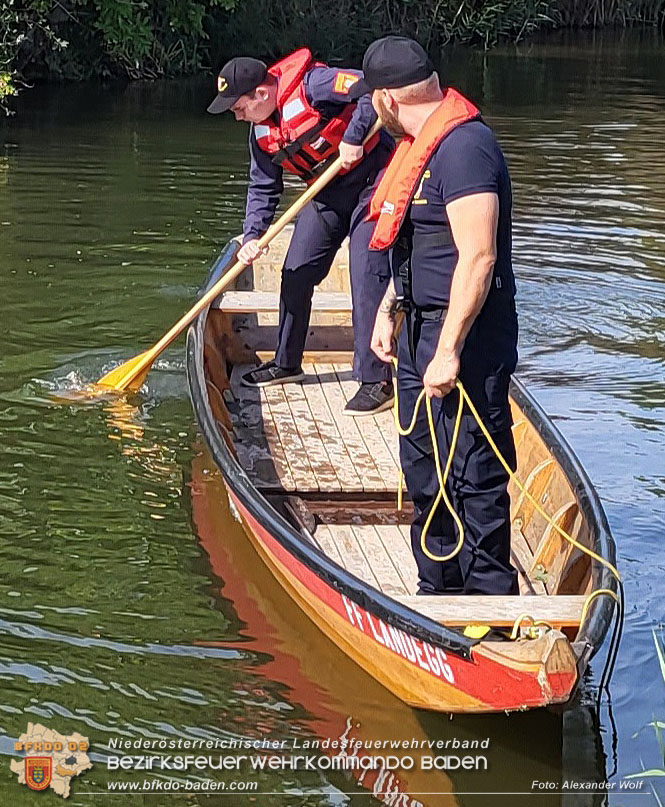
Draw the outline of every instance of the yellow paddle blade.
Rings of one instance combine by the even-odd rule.
[[[152,362],[142,365],[150,351],[146,351],[133,358],[112,370],[99,379],[96,385],[102,391],[114,390],[119,391],[137,391],[143,383],[148,373],[151,368]]]

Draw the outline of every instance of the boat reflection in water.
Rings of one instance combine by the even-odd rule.
[[[569,798],[577,806],[603,804],[606,796],[602,793],[564,795],[561,791],[563,781],[605,782],[606,775],[602,744],[589,707],[578,706],[562,715],[542,710],[505,715],[448,715],[411,708],[392,695],[336,647],[302,613],[260,559],[231,510],[222,479],[205,451],[194,458],[191,482],[192,511],[195,528],[216,575],[223,580],[221,595],[231,601],[237,616],[246,626],[245,634],[254,653],[264,654],[266,661],[260,667],[252,666],[252,674],[287,687],[289,703],[308,716],[304,720],[306,731],[288,738],[283,754],[310,754],[336,756],[340,748],[304,750],[305,736],[323,741],[343,738],[364,743],[357,756],[394,756],[400,763],[393,769],[353,770],[322,774],[337,788],[349,794],[356,793],[373,793],[378,803],[402,807],[484,803],[491,792],[493,805],[513,805],[517,794],[538,793],[539,805],[566,804]],[[457,757],[478,760],[478,769],[423,770],[423,757],[437,757],[440,765],[454,765]],[[545,790],[532,791],[533,780],[548,783]],[[378,740],[379,749],[365,746]],[[299,748],[292,748],[296,735]],[[413,769],[405,768],[413,758]],[[351,746],[344,753],[353,754]]]

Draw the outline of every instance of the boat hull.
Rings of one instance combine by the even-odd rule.
[[[263,494],[245,472],[234,450],[234,429],[220,390],[228,389],[227,367],[234,362],[230,349],[231,329],[207,328],[208,311],[204,311],[188,331],[187,366],[191,400],[202,433],[251,542],[275,578],[311,621],[351,659],[400,699],[411,706],[437,711],[480,713],[530,709],[568,702],[591,656],[601,644],[611,621],[613,605],[609,598],[596,597],[590,605],[576,635],[551,629],[536,639],[511,641],[481,640],[469,637],[459,628],[451,628],[396,600],[339,565],[312,541],[312,537],[289,520],[275,498]],[[545,470],[538,479],[549,479],[553,462],[574,494],[578,519],[586,525],[589,546],[598,554],[614,563],[614,545],[597,496],[579,463],[542,411],[518,383],[511,389],[515,405],[526,419],[536,444],[545,446],[551,459],[535,468]],[[617,589],[607,569],[585,557],[583,566],[574,571],[580,581],[579,594],[601,588]],[[212,273],[216,280],[234,250],[222,254]],[[221,376],[210,379],[207,368]]]
[[[537,642],[547,642],[553,646],[546,654],[536,642],[531,643],[532,654],[524,658],[503,657],[480,643],[472,650],[470,659],[465,659],[393,626],[328,584],[287,551],[229,490],[248,536],[260,556],[286,591],[318,628],[345,653],[401,700],[415,707],[447,712],[489,712],[521,710],[557,703],[564,703],[569,699],[577,680],[575,660],[567,640],[557,632],[551,632]]]

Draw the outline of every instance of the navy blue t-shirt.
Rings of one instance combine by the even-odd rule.
[[[506,290],[514,294],[514,282],[511,258],[511,211],[512,199],[510,179],[504,157],[491,129],[479,119],[459,125],[447,135],[432,155],[410,206],[410,217],[413,227],[414,249],[412,260],[412,295],[417,306],[448,306],[450,285],[459,254],[453,244],[432,244],[431,235],[442,232],[442,223],[449,224],[445,205],[464,196],[486,192],[496,193],[499,200],[499,215],[497,235],[497,259],[494,272]],[[429,243],[424,239],[418,244],[418,234],[430,236]]]

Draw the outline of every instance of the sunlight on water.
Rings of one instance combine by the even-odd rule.
[[[612,727],[605,708],[598,731],[586,706],[562,718],[548,714],[463,718],[417,713],[396,701],[327,643],[295,609],[250,549],[197,438],[184,378],[183,338],[156,360],[139,394],[87,398],[86,390],[107,372],[148,348],[190,307],[220,248],[241,230],[246,188],[246,129],[232,120],[205,115],[211,83],[202,80],[100,88],[81,86],[37,88],[21,95],[17,118],[0,123],[0,272],[3,288],[3,326],[0,332],[0,564],[1,753],[12,753],[6,739],[23,733],[29,719],[91,736],[102,761],[110,738],[336,737],[349,728],[364,739],[492,736],[491,767],[505,789],[530,789],[531,780],[574,776],[602,779],[611,768]],[[480,105],[504,148],[515,184],[514,248],[521,330],[519,372],[574,448],[600,493],[613,529],[627,592],[626,630],[613,685],[620,775],[663,765],[650,721],[665,720],[665,694],[651,629],[664,621],[662,538],[665,533],[665,184],[662,42],[636,30],[623,35],[586,36],[473,54],[444,53],[443,75]],[[339,777],[298,771],[289,777],[265,771],[264,784],[274,805],[375,804],[379,798],[339,795],[357,785]],[[407,777],[395,785],[402,794],[458,790],[448,803],[477,803],[461,793],[481,789],[478,777],[439,774]],[[609,802],[628,807],[648,800],[625,793]],[[93,786],[104,794],[107,776],[100,761]],[[172,795],[169,804],[207,803],[204,798]],[[386,777],[363,783],[369,792],[393,781]],[[541,794],[539,805],[559,805],[560,797]],[[421,795],[416,801],[439,806],[442,797]],[[591,664],[596,677],[604,659]]]

